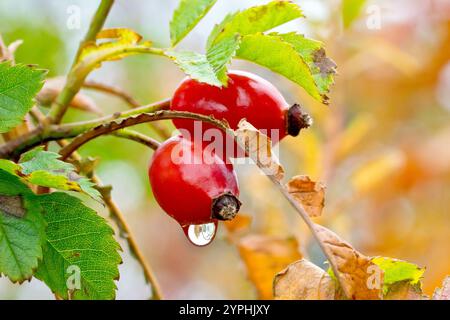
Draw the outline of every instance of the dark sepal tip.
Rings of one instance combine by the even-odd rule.
[[[224,221],[227,220],[232,220],[236,215],[239,211],[241,203],[237,197],[230,193],[226,193],[221,195],[213,200],[212,209],[212,218],[215,219]]]
[[[309,114],[303,111],[299,104],[293,104],[287,112],[287,133],[294,137],[298,135],[302,129],[306,129],[312,125],[312,119]]]

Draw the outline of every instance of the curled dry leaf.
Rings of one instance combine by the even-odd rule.
[[[419,284],[412,284],[407,280],[401,281],[390,286],[389,290],[384,297],[385,300],[428,300],[427,296],[423,294]]]
[[[442,288],[437,288],[434,293],[432,299],[435,300],[450,300],[450,276],[448,276],[444,279],[443,283]]]
[[[43,87],[36,97],[36,99],[40,105],[45,106],[50,106],[56,99],[62,90],[64,86],[65,82],[65,77],[57,77],[46,80],[46,81]],[[70,104],[70,107],[81,110],[93,113],[99,115],[103,114],[94,101],[89,97],[79,92],[73,99]]]
[[[298,250],[298,244],[295,238],[284,239],[271,236],[259,235],[248,235],[240,240],[238,244],[239,252],[246,267],[248,272],[248,276],[250,280],[255,286],[261,299],[272,299],[273,295],[273,280],[276,274],[285,268],[291,263],[302,258]]]
[[[333,261],[329,261],[336,267],[338,274],[334,276],[339,277],[339,282],[346,297],[350,299],[359,300],[378,300],[382,299],[383,271],[377,265],[373,263],[369,257],[363,255],[357,251],[348,243],[340,238],[333,232],[322,226],[315,224],[314,227],[317,234],[324,246],[324,248]]]
[[[291,264],[285,269],[277,274],[274,280],[274,298],[282,300],[334,300],[336,290],[334,281],[329,274],[319,267],[305,259],[302,259]]]
[[[302,205],[310,217],[317,217],[321,215],[324,206],[325,192],[325,188],[323,184],[313,181],[307,176],[302,175],[298,175],[293,177],[286,185],[288,191],[295,199],[298,202]]]
[[[238,144],[266,175],[275,177],[279,181],[283,179],[284,175],[284,170],[276,156],[272,151],[271,142],[270,138],[258,131],[254,126],[244,119],[238,124],[238,128],[235,132],[236,140]]]

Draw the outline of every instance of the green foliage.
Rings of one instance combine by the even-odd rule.
[[[113,231],[104,219],[97,215],[95,211],[83,205],[79,199],[63,193],[54,193],[41,196],[39,200],[45,211],[44,217],[47,223],[47,241],[44,245],[43,257],[35,276],[46,283],[56,295],[65,299],[114,299],[116,287],[114,280],[119,278],[118,266],[121,262],[121,258],[118,252],[120,247],[113,237]],[[79,269],[80,283],[79,289],[68,288],[67,282],[71,283],[71,271]]]
[[[192,78],[196,80],[220,87],[222,84],[219,79],[210,63],[205,55],[190,51],[173,51],[169,50],[164,53],[169,57],[187,74]]]
[[[345,28],[348,28],[359,15],[364,6],[366,2],[366,0],[343,0],[342,5],[342,13],[343,23]]]
[[[240,47],[237,53],[237,57],[243,59],[256,63],[282,75],[303,87],[311,96],[319,100],[326,101],[326,98],[319,92],[312,74],[308,65],[297,52],[292,45],[284,41],[281,37],[261,34],[256,34],[243,37]]]
[[[176,62],[185,73],[194,79],[216,86],[226,85],[228,80],[227,73],[227,66],[234,57],[256,63],[284,76],[301,86],[314,98],[324,103],[328,102],[327,93],[334,82],[335,66],[334,62],[326,57],[322,43],[295,33],[281,34],[267,34],[263,33],[292,20],[303,17],[302,11],[297,5],[286,1],[272,1],[272,2],[228,15],[222,22],[214,27],[208,39],[206,56],[198,53],[169,51],[165,53]]]
[[[250,8],[226,17],[222,23],[215,27],[208,39],[208,48],[227,38],[236,34],[243,36],[267,31],[297,18],[303,17],[302,11],[300,9],[298,5],[285,1],[273,1],[268,4]]]
[[[45,222],[42,217],[41,213],[42,209],[36,197],[26,185],[19,181],[17,177],[5,171],[0,169],[0,275],[5,274],[12,282],[21,282],[30,279],[38,265],[38,260],[42,258],[42,245],[45,240]]]
[[[172,19],[170,23],[170,31],[171,43],[173,47],[184,38],[197,24],[207,13],[216,2],[218,0],[181,0],[179,6],[174,12]]]
[[[282,40],[291,44],[304,61],[308,64],[318,90],[321,95],[325,97],[330,90],[330,88],[334,83],[334,79],[336,64],[331,59],[327,57],[323,48],[323,43],[319,41],[307,38],[294,32],[284,34],[272,34],[280,37]]]
[[[0,134],[8,131],[20,124],[25,115],[31,108],[33,104],[33,99],[42,87],[46,72],[46,71],[37,69],[23,65],[18,65],[12,66],[9,62],[0,63]]]
[[[422,277],[426,269],[421,268],[414,264],[409,262],[385,257],[376,257],[371,260],[382,269],[384,272],[383,293],[387,293],[392,285],[396,283],[404,281],[408,281],[412,285],[419,284]]]
[[[26,181],[35,185],[61,190],[83,192],[91,197],[95,200],[101,202],[101,196],[99,191],[94,188],[95,184],[85,177],[80,176],[76,173],[73,165],[69,163],[59,160],[60,155],[53,152],[45,151],[42,147],[38,147],[22,155],[19,161],[19,164],[3,159],[0,160],[0,168],[13,174],[17,175]]]

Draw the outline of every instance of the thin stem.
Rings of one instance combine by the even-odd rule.
[[[122,129],[115,132],[111,135],[122,138],[134,141],[144,145],[154,150],[155,150],[160,146],[159,142],[145,135],[133,130],[126,129]]]
[[[83,88],[94,90],[109,94],[117,97],[121,99],[129,105],[130,107],[135,108],[136,108],[142,105],[137,101],[129,94],[120,88],[105,84],[92,81],[85,81],[83,85]]]
[[[133,233],[120,209],[116,203],[112,198],[110,194],[102,193],[102,196],[106,206],[109,208],[111,216],[116,222],[122,234],[127,241],[131,252],[137,259],[143,269],[146,280],[152,286],[153,300],[162,300],[162,292],[158,282],[150,265],[146,260],[139,247]],[[100,178],[94,173],[93,174],[91,179],[96,185],[100,186],[103,185]],[[71,159],[81,161],[81,156],[75,152],[71,155]],[[57,142],[62,147],[66,147],[69,143],[63,139]]]
[[[83,77],[76,75],[76,69],[75,67],[78,61],[80,53],[85,45],[90,42],[95,40],[98,33],[103,27],[109,13],[114,2],[114,0],[102,0],[91,22],[89,29],[84,39],[80,44],[67,79],[65,86],[50,109],[48,116],[48,123],[60,123],[70,103],[74,97],[79,91],[84,80],[87,74]]]
[[[119,88],[101,83],[90,81],[86,81],[83,85],[84,88],[94,90],[105,93],[110,95],[115,96],[121,99],[126,103],[133,109],[140,107],[142,105],[129,94],[120,88]],[[159,136],[164,139],[168,139],[171,135],[170,133],[164,125],[157,123],[152,123],[151,126],[154,130],[155,129]],[[168,107],[166,104],[165,108]]]

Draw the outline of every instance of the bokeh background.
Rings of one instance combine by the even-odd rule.
[[[287,138],[280,144],[280,158],[290,176],[303,173],[324,182],[327,187],[325,210],[319,222],[332,229],[366,255],[383,255],[411,261],[426,268],[423,285],[429,295],[450,271],[450,2],[446,0],[349,1],[351,6],[343,8],[341,1],[296,0],[308,17],[280,26],[279,31],[297,31],[325,42],[328,55],[339,65],[329,108],[313,101],[302,89],[285,79],[250,63],[235,61],[231,67],[252,71],[272,81],[283,93],[290,103],[299,102],[311,113],[315,121],[314,126],[296,138]],[[110,137],[96,139],[82,149],[82,154],[99,158],[98,172],[104,182],[113,186],[112,194],[125,214],[160,282],[165,296],[172,299],[252,299],[264,297],[247,275],[253,272],[241,258],[237,237],[230,235],[222,225],[214,243],[204,248],[193,247],[187,240],[177,224],[162,212],[153,199],[147,177],[147,168],[152,152],[140,145]],[[25,40],[15,56],[18,62],[36,64],[50,71],[50,77],[66,73],[79,42],[99,1],[82,0],[1,0],[0,5],[0,32],[7,43],[20,39]],[[249,226],[241,226],[246,234],[259,234],[268,239],[294,239],[300,253],[325,269],[324,258],[300,220],[267,179],[251,166],[237,166],[243,204],[242,211]],[[151,56],[135,56],[116,63],[107,63],[91,75],[90,79],[122,87],[143,104],[170,97],[183,75],[175,65],[163,58]],[[169,20],[178,0],[117,0],[106,27],[130,27],[162,47],[169,46]],[[253,0],[219,0],[213,9],[179,46],[202,52],[209,32],[229,12],[266,2]],[[125,242],[120,240],[124,249],[118,293],[118,299],[147,299],[150,293],[139,265],[129,253]],[[0,299],[53,299],[50,290],[36,279],[20,286],[0,278]],[[105,114],[128,108],[122,101],[86,90]],[[81,15],[80,29],[67,28],[68,8],[72,5],[79,6]],[[66,121],[87,119],[93,115],[71,110]],[[93,203],[89,203],[107,218],[107,210]],[[157,137],[146,125],[139,130]]]

